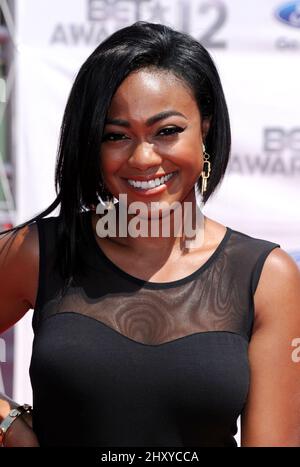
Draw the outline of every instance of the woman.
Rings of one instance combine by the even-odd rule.
[[[56,172],[57,198],[49,208],[17,229],[15,234],[1,236],[1,329],[5,330],[19,320],[29,308],[34,308],[33,325],[35,335],[30,370],[33,393],[33,413],[22,409],[4,434],[4,445],[181,446],[235,446],[236,420],[241,415],[241,446],[300,446],[300,366],[292,358],[292,341],[300,334],[300,278],[296,263],[277,244],[236,231],[204,215],[204,223],[197,224],[198,205],[195,188],[200,189],[203,205],[216,189],[225,173],[230,149],[230,128],[226,104],[217,71],[208,53],[195,39],[163,25],[138,22],[116,32],[102,42],[81,67],[71,91],[64,115]],[[122,235],[119,230],[125,207],[142,203],[139,220],[161,226],[163,219],[173,220],[175,215],[167,206],[189,204],[198,243],[185,243],[189,235],[180,235],[172,228],[169,235]],[[98,235],[103,217],[98,211],[99,199],[117,201],[115,209],[109,202],[111,219],[116,221],[117,233],[111,229],[107,237]],[[3,420],[14,403],[3,399],[0,408]],[[44,218],[60,203],[60,216]],[[127,211],[126,228],[133,219],[133,211]]]

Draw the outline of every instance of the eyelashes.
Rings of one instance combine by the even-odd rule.
[[[156,136],[162,136],[163,138],[173,136],[183,132],[186,129],[178,126],[173,126],[171,127],[166,127],[160,130],[159,131]],[[103,135],[102,141],[105,142],[107,141],[112,142],[124,140],[128,139],[125,134],[113,132],[111,132]],[[164,133],[162,135],[162,132],[166,132]],[[117,139],[112,139],[112,138],[116,138]]]
[[[184,131],[184,128],[178,127],[179,126],[176,126],[172,127],[168,127],[164,128],[158,132],[158,134],[162,132],[163,131],[169,131],[171,132],[164,135],[166,136],[170,136],[175,134],[180,133]]]

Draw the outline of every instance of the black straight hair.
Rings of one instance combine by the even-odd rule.
[[[112,98],[120,84],[132,72],[146,67],[171,72],[185,83],[192,91],[198,106],[202,120],[210,117],[210,127],[205,139],[206,151],[210,154],[211,172],[203,198],[203,204],[207,201],[223,178],[228,162],[231,143],[230,125],[227,106],[217,69],[208,51],[194,38],[188,34],[177,31],[166,25],[141,21],[118,30],[102,41],[82,65],[75,79],[69,95],[62,121],[55,171],[55,189],[57,197],[49,207],[31,219],[1,233],[16,231],[46,216],[60,205],[57,253],[57,263],[65,282],[65,287],[71,282],[76,271],[80,266],[80,259],[77,253],[78,243],[84,234],[82,226],[80,212],[95,208],[101,199],[112,199],[112,195],[106,190],[100,167],[100,149],[106,117]],[[196,184],[201,191],[202,176]]]

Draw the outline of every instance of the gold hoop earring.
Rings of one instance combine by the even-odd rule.
[[[205,145],[203,144],[202,143],[203,149],[203,154],[204,158],[203,169],[201,173],[202,180],[201,191],[201,195],[203,196],[207,189],[207,181],[210,175],[211,169],[211,164],[209,160],[208,160],[210,156],[206,151]]]

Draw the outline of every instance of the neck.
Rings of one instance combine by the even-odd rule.
[[[160,255],[167,256],[173,251],[177,251],[181,253],[185,253],[194,248],[198,248],[203,244],[204,238],[204,230],[205,218],[196,202],[195,191],[191,190],[187,197],[180,203],[178,203],[175,210],[171,209],[158,216],[157,211],[149,215],[148,212],[144,215],[138,214],[128,214],[126,206],[123,206],[123,212],[121,213],[122,206],[118,202],[116,206],[116,237],[109,237],[111,241],[127,247],[137,256],[144,256],[148,252],[159,251]],[[145,235],[133,236],[131,233],[134,227]],[[127,232],[124,237],[120,233],[120,223],[123,223],[123,229]],[[124,229],[124,221],[126,224]]]

